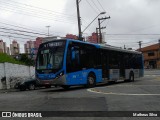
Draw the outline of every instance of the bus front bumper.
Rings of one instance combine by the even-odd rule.
[[[37,79],[39,83],[39,84],[46,85],[66,85],[67,84],[66,81],[66,76],[64,75],[61,76],[54,79],[46,80]]]

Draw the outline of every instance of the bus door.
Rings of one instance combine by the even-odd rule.
[[[110,76],[108,75],[109,73],[108,61],[107,54],[106,52],[102,52],[101,54],[102,62],[102,77],[104,78],[108,78]]]
[[[66,67],[67,67],[68,80],[67,80],[69,84],[80,84],[81,81],[80,81],[82,78],[82,73],[79,71],[81,70],[80,67],[80,51],[79,46],[73,45],[75,46],[69,45],[67,53],[67,59],[66,63],[67,63]]]

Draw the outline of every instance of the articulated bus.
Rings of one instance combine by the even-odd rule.
[[[64,87],[62,88],[67,89],[71,86],[83,85],[87,87],[93,87],[99,83],[104,83],[112,81],[123,80],[127,80],[134,81],[135,78],[143,77],[144,73],[143,57],[142,53],[135,51],[131,51],[119,48],[90,43],[77,40],[67,39],[61,39],[59,40],[55,40],[41,44],[39,48],[36,60],[36,79],[42,84],[47,84]]]

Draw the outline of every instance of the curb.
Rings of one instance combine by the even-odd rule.
[[[4,93],[15,92],[20,91],[17,89],[0,89],[0,93]]]

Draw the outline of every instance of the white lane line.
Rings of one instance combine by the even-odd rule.
[[[143,75],[146,76],[150,76],[155,77],[159,77],[160,75]]]
[[[135,85],[119,85],[107,86],[108,87],[131,87],[144,86],[152,86],[157,87],[155,86],[159,87],[160,85],[137,85],[133,84]]]
[[[124,95],[137,96],[160,96],[160,94],[134,94],[128,93],[130,94],[126,93],[119,93],[105,92],[101,91],[94,88],[90,88],[92,89],[87,89],[88,92],[97,93],[102,94],[115,95]]]

